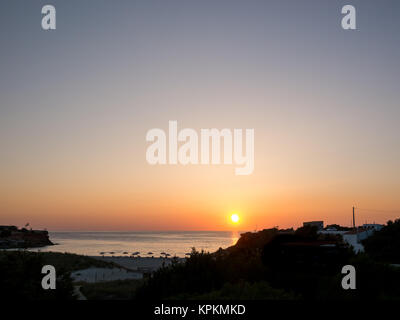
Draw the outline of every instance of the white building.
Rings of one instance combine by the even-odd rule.
[[[380,231],[384,226],[385,225],[377,224],[363,224],[363,226],[362,227],[366,229],[373,229],[375,231]]]
[[[340,234],[345,242],[352,246],[354,251],[357,253],[359,252],[363,252],[364,248],[361,242],[372,235],[376,231],[380,230],[385,226],[378,224],[365,224],[361,227],[358,227],[357,230],[345,231],[341,231],[327,230],[319,231],[319,233],[324,234]]]

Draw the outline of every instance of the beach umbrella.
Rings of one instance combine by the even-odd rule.
[[[110,254],[114,254],[116,252],[109,252]]]
[[[190,253],[185,253],[186,256],[190,256],[192,254]]]
[[[159,253],[162,255],[163,255],[167,254],[164,252]]]
[[[150,255],[154,254],[151,252],[146,253],[149,255]]]
[[[123,251],[123,254],[127,254],[129,253],[125,251],[124,253]]]

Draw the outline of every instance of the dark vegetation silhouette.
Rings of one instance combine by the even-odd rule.
[[[377,261],[398,264],[400,264],[400,219],[394,221],[388,221],[387,225],[381,230],[376,232],[370,237],[364,240],[363,243],[365,250],[368,254],[372,258]]]
[[[42,267],[47,264],[40,254],[29,253],[22,251],[15,251],[11,252],[1,252],[0,257],[0,300],[68,300],[73,299],[73,286],[69,273],[57,270],[56,290],[44,290],[41,285],[42,278],[46,275],[41,273]]]
[[[117,267],[114,263],[102,261],[85,256],[75,254],[51,252],[31,252],[22,250],[16,251],[0,251],[0,297],[4,299],[39,300],[51,300],[55,299],[64,300],[73,299],[73,285],[70,273],[77,270],[86,269],[91,267],[108,268]],[[43,290],[41,284],[42,279],[45,275],[41,273],[43,265],[51,265],[55,267],[57,277],[56,290]]]
[[[355,254],[342,239],[341,236],[318,234],[315,227],[306,226],[295,230],[268,229],[255,233],[244,233],[235,246],[212,253],[199,252],[193,249],[191,256],[183,263],[176,262],[153,273],[136,291],[135,298],[140,299],[294,299],[317,300],[380,299],[400,299],[400,269],[375,261],[367,254]],[[344,275],[341,274],[342,267],[348,264],[355,265],[357,290],[344,290],[340,284]]]
[[[329,224],[331,225],[327,225],[324,229],[326,230],[331,229],[335,229],[337,231],[349,231],[353,229],[349,227],[347,227],[341,226],[337,224]]]

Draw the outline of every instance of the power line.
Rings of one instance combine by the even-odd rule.
[[[370,212],[380,213],[384,213],[399,214],[400,216],[400,210],[384,210],[370,209],[360,208],[356,207],[357,210],[361,211]]]

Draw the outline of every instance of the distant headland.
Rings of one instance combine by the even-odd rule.
[[[0,249],[26,248],[42,247],[45,246],[52,245],[54,244],[50,241],[48,231],[44,230],[35,230],[23,228],[19,228],[15,226],[0,226]]]

